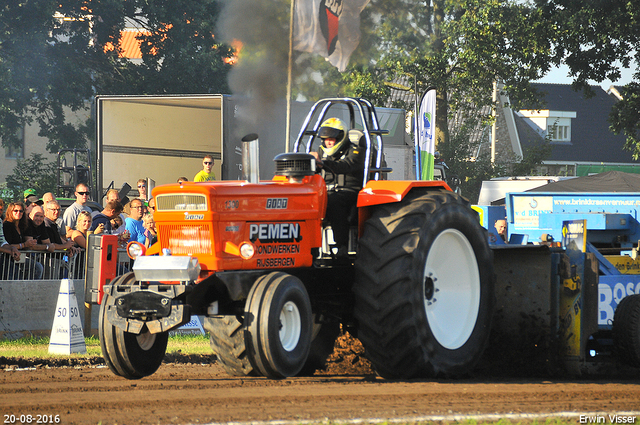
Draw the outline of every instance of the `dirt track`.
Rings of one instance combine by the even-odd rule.
[[[592,382],[498,381],[492,382],[435,380],[403,382],[385,381],[372,375],[329,375],[273,381],[262,378],[229,378],[217,365],[164,364],[156,374],[138,381],[129,381],[116,377],[105,367],[60,368],[0,372],[0,413],[17,415],[33,415],[35,424],[38,414],[59,415],[61,424],[81,423],[124,424],[149,423],[180,424],[236,421],[240,422],[278,420],[312,421],[382,418],[423,418],[433,416],[496,414],[500,416],[517,413],[598,412],[609,413],[640,410],[640,386],[637,382]]]
[[[14,364],[0,357],[0,411],[6,424],[9,415],[15,415],[17,423],[27,423],[28,416],[19,419],[21,415],[32,415],[33,423],[37,423],[38,415],[59,415],[60,424],[176,424],[288,420],[293,421],[400,420],[407,422],[414,420],[460,420],[469,415],[479,416],[483,421],[509,417],[512,423],[526,422],[546,414],[570,413],[578,423],[580,414],[598,412],[609,423],[608,414],[640,411],[640,379],[580,381],[548,381],[543,379],[477,378],[470,380],[442,380],[438,379],[397,382],[383,380],[373,373],[368,362],[363,358],[361,345],[340,339],[330,360],[327,372],[306,378],[295,378],[278,381],[262,378],[230,377],[216,364],[214,356],[193,356],[167,360],[154,375],[137,381],[129,381],[115,376],[103,365],[64,366],[65,361],[43,363],[26,361]],[[94,363],[101,363],[103,359],[93,358]]]

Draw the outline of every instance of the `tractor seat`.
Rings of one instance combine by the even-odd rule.
[[[352,129],[348,131],[348,135],[350,142],[357,145],[362,148],[366,148],[366,140],[362,131],[357,129]]]

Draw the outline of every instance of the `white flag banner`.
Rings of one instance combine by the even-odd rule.
[[[435,133],[436,103],[436,92],[435,88],[430,88],[423,96],[420,103],[417,124],[418,128],[416,134],[418,138],[417,143],[420,153],[420,159],[419,159],[421,171],[420,180],[433,180],[434,176]]]
[[[319,54],[325,58],[341,72],[345,70],[351,55],[358,45],[360,40],[360,14],[364,7],[368,4],[369,0],[295,0],[294,11],[294,33],[293,46],[295,50]]]

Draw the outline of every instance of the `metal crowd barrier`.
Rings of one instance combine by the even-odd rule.
[[[56,251],[52,252],[38,251],[21,251],[21,258],[19,262],[14,261],[10,255],[4,253],[0,253],[0,280],[55,280],[68,278],[71,279],[85,279],[86,273],[86,254],[85,250],[80,250],[73,255],[66,251]],[[123,272],[129,269],[129,258],[125,255],[118,255],[118,270]]]

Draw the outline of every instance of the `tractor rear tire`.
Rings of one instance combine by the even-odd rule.
[[[235,316],[205,317],[204,327],[210,333],[210,344],[220,366],[231,376],[256,376],[258,375],[251,364],[247,353],[245,341],[245,330],[242,322]]]
[[[273,379],[279,379],[297,375],[306,363],[310,349],[312,334],[312,312],[308,294],[303,284],[297,277],[281,272],[274,272],[260,277],[253,286],[248,296],[245,309],[245,340],[252,365],[261,375]]]
[[[465,199],[450,191],[411,192],[400,202],[373,207],[371,218],[366,221],[363,236],[360,241],[354,288],[356,300],[354,313],[358,323],[358,336],[366,350],[366,354],[380,375],[385,378],[400,379],[429,376],[463,376],[473,369],[487,345],[494,306],[494,277],[492,253],[487,243],[486,232],[480,225],[477,215]]]
[[[618,358],[622,363],[633,367],[640,367],[640,294],[634,294],[625,297],[619,302],[614,315],[613,328],[613,345]]]

